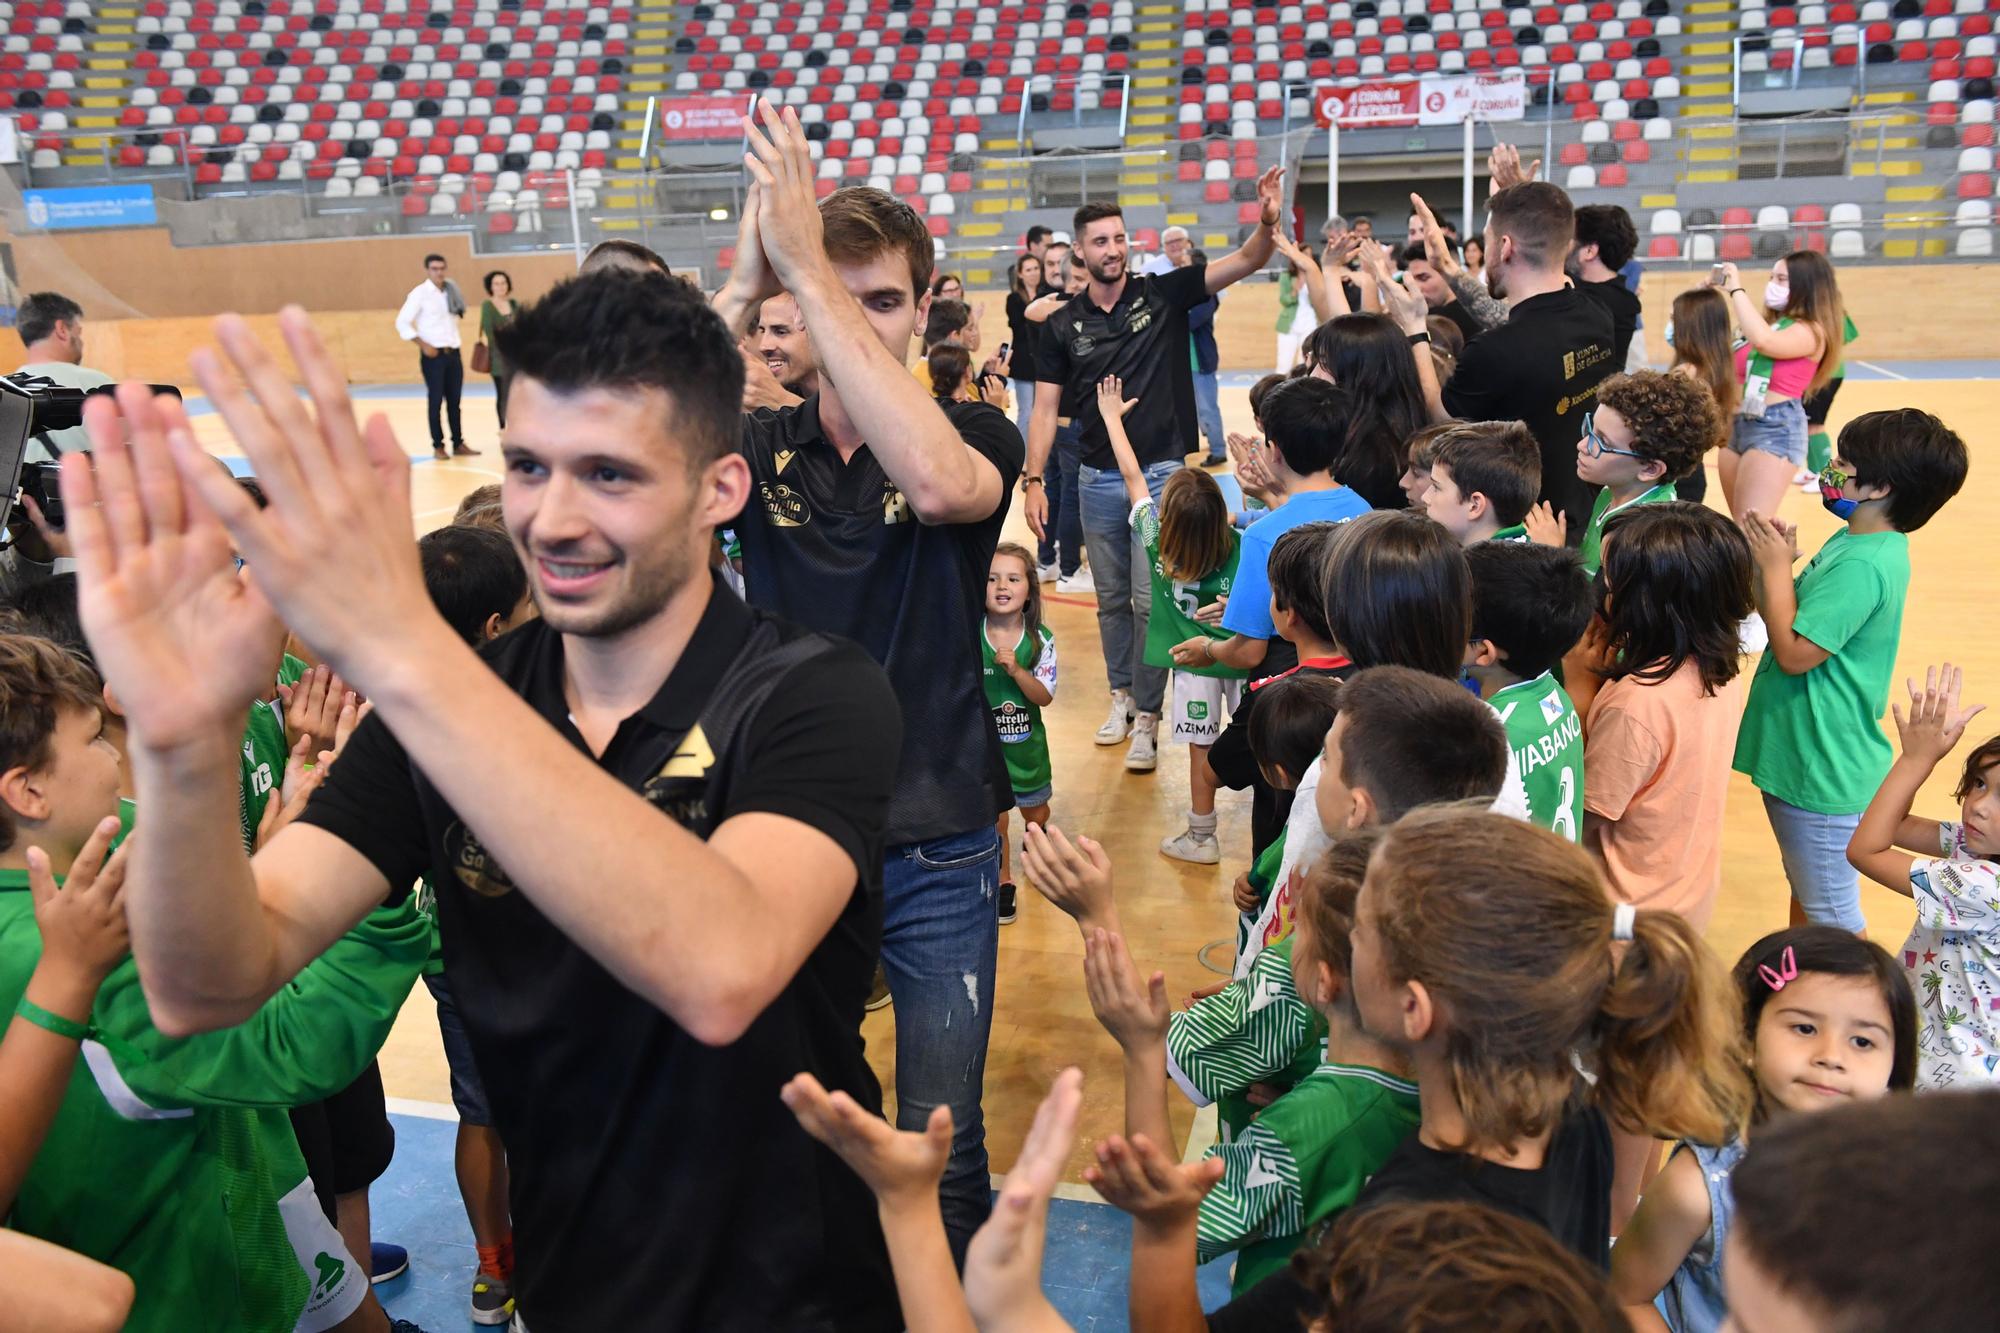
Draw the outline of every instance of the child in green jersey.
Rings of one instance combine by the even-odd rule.
[[[1594,574],[1600,562],[1599,542],[1607,518],[1634,505],[1668,502],[1677,498],[1674,483],[1697,469],[1719,430],[1717,407],[1707,387],[1685,377],[1660,372],[1644,371],[1608,378],[1599,386],[1596,407],[1584,419],[1584,430],[1577,446],[1577,476],[1600,488],[1579,549],[1586,573]],[[1530,513],[1526,528],[1531,541],[1562,546],[1567,540],[1567,521],[1543,502]]]
[[[990,565],[979,651],[985,695],[999,734],[1017,807],[1027,825],[1046,826],[1050,813],[1052,770],[1042,709],[1052,704],[1059,671],[1053,634],[1042,621],[1041,594],[1033,552],[1008,541],[997,546]],[[998,820],[1001,860],[999,919],[1003,925],[1016,919],[1017,891],[1009,876],[1009,830],[1012,812],[1002,812]]]
[[[1920,528],[1962,487],[1969,467],[1966,444],[1935,416],[1912,408],[1865,414],[1842,429],[1833,462],[1821,478],[1822,504],[1845,522],[1794,581],[1790,570],[1797,557],[1796,528],[1755,512],[1742,521],[1757,565],[1756,597],[1770,640],[1752,682],[1735,754],[1735,769],[1748,774],[1764,798],[1797,908],[1816,923],[1862,931],[1857,874],[1845,857],[1845,845],[1889,769],[1894,754],[1878,723],[1888,703],[1910,573],[1908,534]]]
[[[1237,571],[1241,543],[1221,488],[1205,470],[1185,469],[1169,477],[1156,506],[1121,419],[1135,401],[1123,400],[1120,379],[1108,376],[1098,386],[1098,402],[1110,444],[1131,502],[1130,527],[1145,551],[1150,577],[1151,613],[1143,652],[1147,665],[1173,670],[1169,741],[1188,745],[1190,802],[1186,829],[1161,840],[1160,851],[1170,858],[1201,865],[1219,864],[1215,807],[1217,782],[1207,763],[1207,753],[1240,703],[1246,671],[1212,660],[1179,666],[1172,648],[1194,638],[1228,641],[1215,608],[1229,599]]]
[[[1584,791],[1584,746],[1580,716],[1552,671],[1586,631],[1594,611],[1590,583],[1570,549],[1525,543],[1485,542],[1466,548],[1473,593],[1472,641],[1465,656],[1467,670],[1504,725],[1527,796],[1529,820],[1577,842],[1581,838]]]
[[[1423,509],[1466,547],[1485,541],[1526,542],[1523,521],[1541,490],[1541,463],[1538,443],[1522,422],[1472,422],[1452,426],[1437,437],[1432,444],[1428,488],[1424,494]]]

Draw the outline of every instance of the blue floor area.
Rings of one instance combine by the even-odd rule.
[[[393,1114],[397,1140],[392,1166],[370,1193],[374,1237],[409,1249],[410,1272],[376,1289],[392,1319],[413,1320],[429,1333],[475,1329],[468,1316],[469,1288],[477,1257],[453,1176],[454,1122]],[[1126,1296],[1130,1231],[1127,1216],[1106,1205],[1057,1199],[1051,1205],[1043,1273],[1045,1291],[1059,1312],[1081,1333],[1121,1333],[1127,1329]],[[1212,1308],[1227,1298],[1227,1260],[1220,1260],[1201,1269],[1200,1284],[1204,1305]]]

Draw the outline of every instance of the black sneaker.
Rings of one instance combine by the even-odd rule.
[[[1002,882],[999,887],[998,919],[1000,924],[1011,924],[1017,918],[1017,886],[1011,882]]]
[[[476,1272],[472,1280],[470,1302],[470,1317],[475,1324],[487,1326],[505,1324],[511,1317],[515,1305],[508,1280],[482,1272]]]
[[[376,1241],[371,1243],[371,1285],[381,1285],[403,1275],[409,1268],[409,1259],[407,1251],[404,1247],[385,1242]]]

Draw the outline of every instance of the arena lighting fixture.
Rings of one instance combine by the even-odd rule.
[[[730,212],[727,206],[717,206],[710,209],[708,216],[710,220],[720,222],[729,220]]]

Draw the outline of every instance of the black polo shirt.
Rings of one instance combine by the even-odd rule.
[[[894,846],[977,830],[1014,803],[976,652],[990,563],[1026,453],[1018,430],[999,409],[981,402],[939,404],[964,441],[998,469],[1004,490],[995,512],[980,522],[936,526],[919,523],[899,488],[865,444],[845,463],[821,427],[817,395],[797,407],[745,416],[742,449],[752,473],[752,493],[734,526],[741,543],[746,600],[807,627],[851,639],[885,667],[903,711],[902,743],[885,839]]]
[[[1581,540],[1595,493],[1576,476],[1576,448],[1585,415],[1594,405],[1598,383],[1621,367],[1612,354],[1613,322],[1603,305],[1571,287],[1526,299],[1513,307],[1509,320],[1469,344],[1451,380],[1442,389],[1443,406],[1451,416],[1467,421],[1523,421],[1539,443],[1542,463],[1542,497],[1567,514],[1571,545]]]
[[[1125,398],[1138,400],[1123,422],[1141,466],[1183,458],[1198,447],[1188,312],[1211,298],[1205,287],[1205,265],[1192,264],[1160,275],[1129,275],[1116,303],[1108,311],[1095,305],[1086,289],[1051,316],[1039,351],[1038,378],[1062,386],[1060,415],[1075,418],[1081,428],[1081,462],[1096,469],[1114,469],[1116,465],[1096,402],[1097,383],[1110,374],[1121,378]]]
[[[1624,370],[1631,341],[1635,334],[1642,311],[1641,298],[1629,288],[1622,276],[1613,278],[1602,282],[1579,281],[1578,289],[1604,307],[1613,319],[1613,339],[1612,348],[1614,373]]]
[[[776,1095],[785,1081],[804,1070],[877,1112],[881,1097],[858,1031],[880,944],[882,823],[900,728],[895,700],[879,668],[857,650],[753,610],[718,585],[683,656],[651,701],[623,722],[597,763],[689,830],[704,837],[732,816],[758,810],[797,819],[829,835],[854,862],[859,883],[843,913],[782,992],[734,1044],[708,1048],[612,976],[520,893],[474,831],[503,819],[534,819],[533,810],[473,812],[470,824],[446,803],[376,716],[366,719],[302,817],[354,846],[401,891],[424,875],[434,883],[445,966],[510,1164],[518,1308],[536,1333],[624,1330],[889,1330],[903,1327],[873,1198],[855,1174],[803,1132]],[[578,750],[589,751],[567,716],[561,636],[537,619],[486,649],[486,662]],[[665,865],[630,893],[675,893],[676,868]],[[551,836],[583,840],[589,830],[551,831]]]

